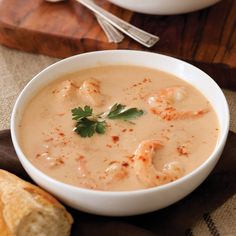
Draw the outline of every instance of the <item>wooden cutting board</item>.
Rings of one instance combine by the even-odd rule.
[[[125,20],[143,29],[159,36],[161,39],[153,48],[149,49],[145,48],[127,37],[121,44],[112,44],[108,42],[104,34],[93,15],[90,11],[86,9],[74,0],[58,3],[49,3],[42,0],[0,0],[0,43],[6,46],[30,52],[42,54],[57,57],[65,57],[84,52],[97,50],[110,49],[135,49],[148,50],[166,54],[181,58],[189,61],[203,64],[206,63],[221,64],[228,66],[232,69],[236,68],[236,1],[232,0],[224,0],[210,8],[200,11],[188,14],[171,16],[153,16],[135,13],[122,9],[111,4],[104,0],[97,1],[99,5]],[[234,70],[230,72],[236,74]]]

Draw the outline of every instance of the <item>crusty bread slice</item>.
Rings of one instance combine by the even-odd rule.
[[[53,197],[38,187],[29,183],[6,171],[0,169],[0,235],[3,236],[66,236],[70,235],[71,225],[73,221],[72,217],[60,203]]]

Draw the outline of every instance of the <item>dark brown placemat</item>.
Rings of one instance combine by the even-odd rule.
[[[214,80],[220,87],[224,89],[228,89],[234,91],[236,91],[236,68],[233,68],[226,65],[220,64],[211,64],[199,62],[191,61],[190,60],[186,62],[188,62],[201,69],[202,70],[214,79]]]
[[[72,236],[109,235],[116,236],[134,236],[165,235],[186,235],[188,232],[190,227],[203,215],[219,207],[229,198],[236,193],[236,160],[235,156],[236,152],[236,133],[230,132],[223,154],[215,169],[201,186],[197,188],[194,192],[180,201],[173,205],[164,209],[151,213],[137,216],[127,217],[105,217],[83,213],[73,209],[68,209],[73,215],[75,222],[72,231]],[[16,155],[13,147],[9,130],[0,131],[0,168],[7,170],[25,179],[30,180],[30,179],[22,167]]]

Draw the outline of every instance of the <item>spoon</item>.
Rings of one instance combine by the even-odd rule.
[[[108,40],[108,42],[113,43],[118,43],[122,42],[124,38],[123,34],[114,27],[109,23],[105,20],[99,16],[95,14],[97,21],[104,32]],[[44,1],[55,3],[65,1],[67,0],[46,0]]]
[[[77,1],[101,17],[106,20],[112,25],[118,29],[125,34],[134,39],[134,40],[147,47],[152,47],[158,40],[159,42],[159,37],[156,36],[140,29],[136,27],[121,19],[107,11],[100,7],[91,0],[75,0]]]
[[[123,41],[124,37],[124,35],[109,23],[106,20],[99,16],[95,14],[96,17],[99,24],[103,30],[107,37],[108,41],[108,42],[115,43],[119,43]]]
[[[91,0],[75,0],[80,3],[89,9],[94,13],[102,18],[118,29],[125,34],[134,39],[134,40],[147,47],[151,47],[159,41],[159,37],[142,30],[138,28],[119,18],[100,7]],[[58,1],[62,1],[60,0],[46,0],[49,1],[54,1],[52,2]]]

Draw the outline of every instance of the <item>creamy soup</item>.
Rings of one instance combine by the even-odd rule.
[[[66,183],[84,188],[114,191],[121,191],[141,189],[162,185],[175,180],[191,172],[207,159],[215,147],[219,133],[219,127],[216,115],[208,100],[198,91],[188,83],[172,75],[156,70],[148,68],[131,66],[107,66],[83,70],[63,76],[45,87],[35,95],[26,108],[19,126],[21,146],[25,155],[34,165],[49,176]],[[132,119],[111,119],[107,117],[115,103],[127,106],[119,110],[121,114],[131,108],[137,108],[130,110],[138,116],[133,115]],[[79,107],[83,110],[85,106],[90,107],[96,116],[88,116],[80,120],[73,120],[71,110]],[[84,127],[93,122],[100,122],[101,126],[89,131]],[[74,130],[82,123],[82,130]],[[91,137],[82,137],[87,135]]]

